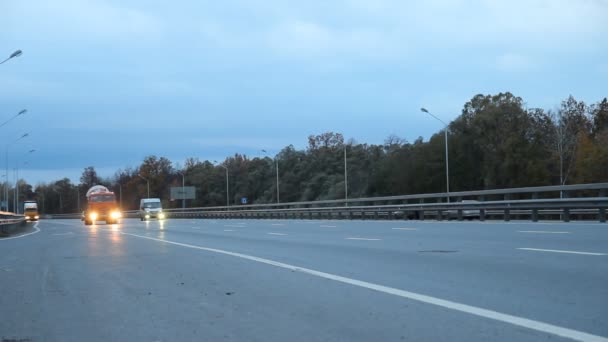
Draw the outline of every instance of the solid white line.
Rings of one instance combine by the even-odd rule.
[[[242,225],[224,225],[224,227],[229,227],[240,228],[244,228],[244,226]]]
[[[230,229],[226,229],[223,231],[228,232],[232,232],[235,230]]]
[[[528,319],[481,308],[416,293],[354,279],[301,267],[244,254],[211,248],[198,246],[123,232],[122,234],[166,243],[189,248],[202,250],[236,257],[265,264],[311,275],[384,293],[446,308],[523,327],[550,334],[581,341],[608,342],[608,338],[583,332]]]
[[[75,233],[71,232],[67,232],[65,233],[57,233],[51,234],[55,236],[68,235],[72,235]]]
[[[418,229],[416,228],[391,228],[394,230],[401,230],[414,231]]]
[[[283,236],[288,234],[281,233],[278,233],[270,232],[266,234],[271,235],[278,235]]]
[[[518,248],[516,249],[523,250],[534,251],[547,252],[562,253],[571,254],[590,255],[599,256],[608,255],[604,253],[583,252],[578,251],[558,250],[547,249],[527,248]]]
[[[273,226],[284,226],[284,224],[280,223],[276,223],[278,224],[270,224]]]
[[[532,233],[549,234],[570,234],[570,232],[564,231],[536,231],[530,230],[532,231],[519,231],[517,232],[524,233]]]
[[[372,238],[361,238],[353,237],[349,237],[344,239],[351,240],[356,240],[373,241],[379,241],[382,239]]]
[[[338,226],[328,225],[320,225],[320,227],[325,228],[334,228]]]
[[[34,226],[35,231],[25,234],[13,237],[4,238],[0,238],[0,241],[7,240],[16,239],[24,237],[38,233],[40,230],[38,227],[39,222],[36,222]]]

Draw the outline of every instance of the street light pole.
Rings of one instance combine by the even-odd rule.
[[[346,148],[347,146],[348,145],[344,144],[344,168],[345,188],[345,206],[349,205],[348,204],[348,181],[347,162],[347,152]]]
[[[222,165],[220,164],[216,161],[213,162],[217,164],[217,165],[225,169],[226,173],[226,201],[227,205],[225,206],[229,207],[230,206],[229,197],[229,177],[228,170],[227,166]]]
[[[25,109],[23,109],[9,119],[4,122],[1,125],[0,123],[0,127],[2,127],[17,117],[26,113],[28,111]]]
[[[150,190],[149,181],[148,179],[143,177],[143,176],[140,175],[142,174],[138,174],[138,176],[147,182],[147,198],[150,198]]]
[[[63,212],[62,207],[63,209],[62,198],[62,193],[56,189],[54,188],[53,187],[53,191],[57,192],[59,195],[59,212],[61,213]]]
[[[16,167],[15,194],[15,202],[14,200],[15,206],[15,211],[18,215],[19,213],[19,172],[18,174],[19,166],[19,162],[18,162]],[[28,154],[30,154],[37,151],[34,149],[28,150]],[[24,164],[25,165],[27,164],[27,160]]]
[[[279,169],[278,158],[274,156],[274,160],[276,165],[276,186],[277,204],[281,203],[280,202],[280,190],[279,173]],[[267,154],[267,151],[265,150],[260,150],[263,152]]]
[[[8,159],[8,155],[9,147],[14,144],[18,141],[30,135],[28,134],[30,133],[26,133],[21,136],[12,142],[6,145],[5,155],[5,159],[6,165],[5,164],[6,169],[7,181],[7,186],[5,189],[5,199],[7,203],[7,210],[8,208],[8,200],[9,195],[8,186],[8,179],[9,169],[8,164],[9,166]]]
[[[17,50],[14,52],[7,58],[1,62],[0,63],[1,64],[2,64],[13,58],[18,57],[22,55],[22,51],[21,50]]]
[[[448,124],[447,124],[442,120],[437,117],[424,108],[419,109],[428,114],[437,120],[441,122],[445,126],[444,133],[445,144],[446,176],[446,184],[447,198],[447,202],[450,202],[449,179],[449,168],[448,147]]]
[[[2,194],[4,194],[5,189],[4,189],[6,185],[6,180],[2,182],[3,187],[2,190]],[[0,205],[0,211],[4,211],[2,205]],[[0,178],[3,178],[7,176],[4,174],[0,176]],[[6,208],[6,211],[8,211],[8,208]],[[1,203],[4,204],[4,202]]]
[[[183,170],[181,171],[177,171],[182,177],[182,209],[185,209],[185,175]]]

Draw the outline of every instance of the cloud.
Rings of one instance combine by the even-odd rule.
[[[271,138],[262,138],[250,136],[249,137],[237,136],[232,137],[219,137],[193,138],[191,141],[192,145],[198,148],[202,148],[206,149],[219,147],[226,148],[234,148],[234,151],[237,152],[266,149],[268,151],[281,149],[286,146],[279,139]]]
[[[497,57],[496,62],[496,67],[500,70],[505,72],[509,72],[528,71],[534,67],[534,65],[530,58],[519,54],[512,53],[508,53]]]
[[[152,38],[161,34],[164,29],[164,24],[156,17],[142,10],[113,4],[99,0],[60,0],[44,1],[22,0],[7,3],[8,22],[7,27],[9,31],[14,30],[13,35],[20,37],[27,35],[31,38],[46,40],[50,39],[57,40],[75,39],[87,42],[98,40],[116,40],[120,41],[136,39]]]

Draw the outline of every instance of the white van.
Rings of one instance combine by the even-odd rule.
[[[154,218],[161,220],[165,219],[165,215],[162,210],[162,206],[160,198],[145,198],[140,200],[140,204],[139,211],[140,219],[141,221],[148,220]]]

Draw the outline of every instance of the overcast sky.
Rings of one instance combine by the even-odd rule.
[[[153,154],[181,163],[188,157],[220,160],[237,152],[259,157],[261,148],[274,153],[289,144],[305,149],[308,135],[334,131],[360,142],[381,143],[392,133],[411,141],[422,135],[425,140],[442,128],[440,123],[418,110],[423,106],[445,121],[454,120],[471,96],[509,91],[523,98],[529,107],[554,108],[570,94],[587,102],[596,102],[608,94],[608,0],[417,1],[367,0],[304,1],[104,0],[0,0],[0,61],[19,48],[23,55],[0,65],[0,123],[25,108],[29,111],[0,129],[1,151],[0,167],[5,170],[5,146],[26,132],[30,135],[9,147],[9,169],[19,165],[20,175],[31,183],[68,177],[77,183],[84,166],[94,166],[102,176],[111,176],[116,169],[139,165],[145,156]]]

